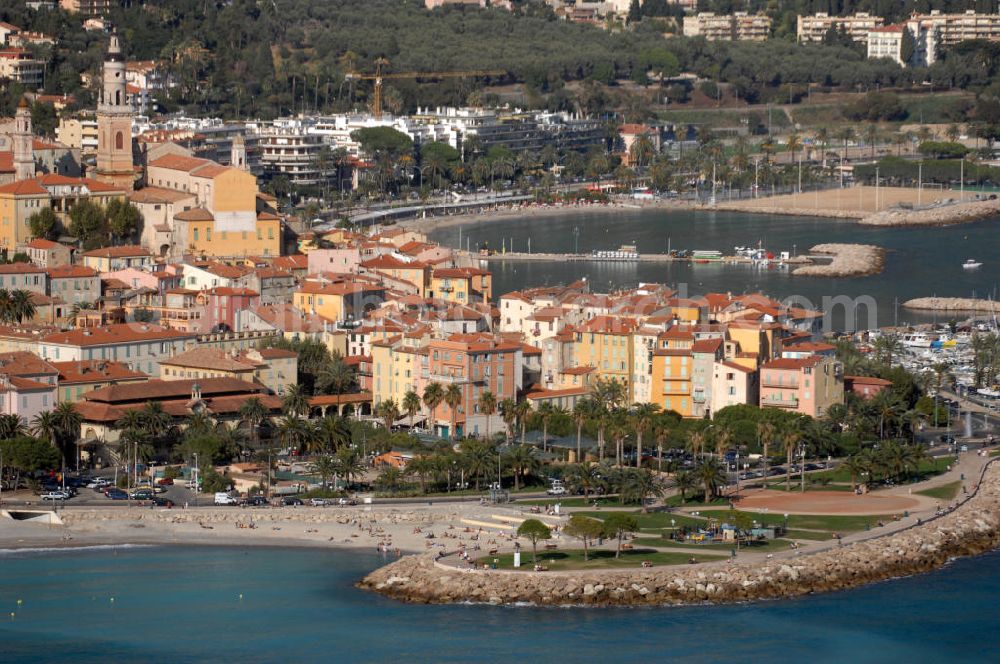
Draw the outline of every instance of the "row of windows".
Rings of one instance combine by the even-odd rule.
[[[205,230],[205,242],[212,242],[212,228],[208,226]],[[274,240],[274,228],[269,226],[267,234],[267,240]],[[199,230],[197,227],[193,229],[193,239],[195,242],[199,241]],[[256,232],[258,242],[263,240],[262,231],[259,227]],[[228,240],[228,231],[221,231],[221,240]],[[242,240],[247,240],[249,231],[241,231]]]

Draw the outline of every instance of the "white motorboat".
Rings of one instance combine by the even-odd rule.
[[[923,333],[910,333],[904,335],[902,339],[903,346],[914,348],[930,348],[934,340],[933,338]]]
[[[976,269],[982,266],[982,263],[970,258],[965,261],[962,266],[965,269]]]

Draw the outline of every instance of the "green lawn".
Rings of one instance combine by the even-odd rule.
[[[727,506],[729,501],[728,498],[719,497],[715,498],[706,504],[703,500],[703,494],[699,494],[695,496],[688,495],[682,503],[680,495],[675,495],[671,496],[664,501],[665,506],[675,507],[714,506]]]
[[[637,511],[628,512],[637,519],[640,529],[661,531],[672,527],[691,526],[697,527],[705,525],[705,520],[687,515],[675,513],[655,512],[644,514]],[[584,511],[582,512],[574,512],[603,521],[610,512],[600,511]]]
[[[538,563],[553,571],[559,570],[640,567],[644,561],[657,565],[677,565],[690,563],[691,554],[671,552],[658,552],[651,549],[635,549],[622,551],[620,558],[616,559],[614,550],[599,549],[589,551],[589,560],[585,561],[583,549],[538,551]],[[513,569],[513,553],[507,553],[497,556],[484,556],[476,560],[477,565],[491,565],[497,560],[498,569]],[[533,571],[532,554],[530,547],[522,547],[521,570],[529,572]],[[723,555],[695,555],[697,562],[703,562],[724,559]]]
[[[789,515],[788,522],[789,529],[801,528],[815,530],[837,532],[846,532],[863,530],[867,526],[874,526],[881,517],[884,521],[888,517],[883,517],[863,515],[856,516],[848,515]],[[748,516],[759,523],[763,520],[768,525],[783,525],[785,521],[783,515],[775,513],[764,515],[759,513],[745,512]],[[725,521],[728,511],[706,511],[701,514]]]
[[[962,481],[956,481],[954,482],[916,492],[918,494],[945,501],[949,501],[955,498],[961,489]]]
[[[632,545],[639,546],[681,548],[695,550],[701,550],[729,551],[736,546],[732,543],[719,543],[703,544],[692,542],[677,542],[663,538],[639,537],[632,541]],[[765,540],[748,545],[742,545],[739,550],[760,551],[775,551],[789,548],[791,540],[780,539]]]
[[[582,497],[569,497],[565,498],[525,499],[515,501],[519,504],[543,506],[548,506],[559,504],[563,507],[592,507],[596,501],[599,506],[617,508],[629,507],[629,505],[622,505],[617,498],[613,497],[591,498],[586,500]],[[638,503],[633,506],[638,507]]]
[[[932,459],[926,459],[919,464],[916,475],[911,481],[917,481],[942,474],[947,471],[948,467],[955,463],[957,457],[951,456]],[[841,466],[832,470],[819,472],[809,473],[806,476],[807,485],[811,483],[838,483],[847,484],[849,491],[851,479],[850,473]],[[792,485],[796,484],[796,475],[792,475]]]
[[[819,531],[801,530],[789,529],[784,536],[790,539],[805,540],[811,540],[822,541],[832,539],[832,535],[831,532],[825,531],[821,532]]]

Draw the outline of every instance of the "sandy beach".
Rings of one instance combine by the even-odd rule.
[[[512,542],[505,534],[504,524],[494,519],[494,514],[516,519],[522,508],[482,506],[476,501],[461,503],[385,505],[343,507],[247,508],[231,507],[181,508],[119,507],[69,507],[57,511],[64,525],[51,525],[0,518],[0,549],[44,548],[134,544],[167,545],[242,545],[334,547],[386,552],[417,553],[445,547],[453,550],[460,541],[473,548],[479,542],[497,544],[497,539]]]

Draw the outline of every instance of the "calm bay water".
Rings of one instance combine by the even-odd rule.
[[[910,662],[995,661],[995,599],[1000,591],[1000,553],[959,561],[935,573],[841,593],[748,605],[624,610],[470,606],[408,606],[355,589],[352,584],[381,561],[373,555],[313,549],[198,547],[152,547],[0,555],[0,662],[122,661],[126,658],[173,662],[230,661],[253,662],[290,661],[414,662],[427,661],[602,661],[622,656],[702,662],[745,661],[753,657],[816,662],[884,662],[887,656]]]
[[[825,296],[873,297],[877,305],[878,324],[935,321],[934,314],[920,315],[894,306],[910,298],[935,295],[961,297],[997,295],[1000,278],[1000,219],[942,228],[884,228],[863,226],[847,221],[817,218],[733,213],[626,209],[602,209],[561,217],[520,217],[461,225],[462,245],[470,238],[472,247],[484,242],[497,249],[513,240],[515,251],[527,251],[530,237],[532,252],[572,252],[577,244],[581,253],[597,249],[615,249],[624,244],[636,244],[640,252],[655,253],[673,249],[710,249],[731,253],[734,247],[761,244],[772,252],[788,251],[805,252],[812,246],[826,242],[866,243],[885,247],[888,251],[886,270],[877,276],[842,279],[792,277],[788,271],[736,265],[673,263],[524,262],[490,264],[494,274],[494,292],[500,294],[528,286],[567,283],[586,276],[597,291],[630,286],[642,281],[666,283],[679,287],[686,284],[689,293],[762,291],[780,299],[800,295],[820,309]],[[459,242],[458,226],[436,230],[429,235],[435,240],[454,247]],[[985,263],[979,270],[965,271],[960,265],[970,257]],[[843,319],[835,321],[840,329]]]

